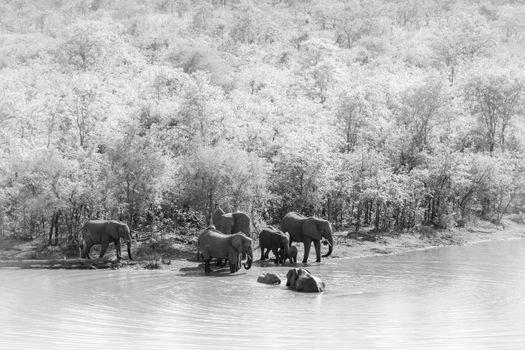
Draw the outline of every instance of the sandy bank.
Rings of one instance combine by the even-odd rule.
[[[496,225],[486,222],[480,222],[465,228],[458,228],[447,230],[439,230],[423,227],[416,231],[392,234],[375,234],[370,231],[357,232],[339,231],[334,234],[335,247],[330,259],[339,258],[357,258],[390,254],[398,254],[412,251],[444,246],[472,244],[487,241],[496,241],[525,238],[525,225],[509,220],[504,220],[503,225]],[[122,267],[133,268],[143,268],[156,267],[164,269],[178,269],[198,266],[199,262],[195,261],[196,246],[190,241],[183,243],[173,243],[169,252],[155,253],[136,256],[134,261],[129,263],[125,259]],[[62,259],[66,258],[59,248],[47,247],[40,239],[27,242],[14,240],[7,238],[0,238],[0,260]],[[256,261],[260,258],[260,251],[258,247],[258,242],[254,242],[254,257]],[[294,243],[298,248],[298,258],[301,259],[303,255],[303,244]],[[310,253],[309,261],[313,262],[315,258],[315,251],[312,246]],[[110,246],[109,253],[114,255],[114,251]],[[321,249],[326,253],[326,246]],[[137,243],[135,249],[142,243]],[[108,255],[110,259],[115,257]]]

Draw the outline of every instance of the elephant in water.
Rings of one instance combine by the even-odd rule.
[[[224,213],[223,209],[217,208],[214,212],[212,216],[213,225],[215,226],[217,230],[225,234],[231,234],[239,232],[243,232],[246,236],[251,237],[251,221],[249,217],[246,213],[242,212]]]
[[[275,257],[275,264],[281,263],[285,260],[288,255],[288,251],[289,247],[290,237],[288,233],[284,233],[279,230],[272,227],[265,227],[259,234],[259,244],[261,251],[261,262],[268,258],[269,251],[272,250]]]
[[[287,281],[286,285],[289,289],[300,292],[323,292],[325,288],[325,284],[317,277],[312,275],[308,270],[300,268],[295,268],[289,270],[287,274]]]
[[[290,245],[294,242],[303,242],[304,246],[303,264],[307,262],[311,245],[313,241],[316,253],[316,262],[321,262],[321,248],[320,241],[324,238],[328,241],[329,247],[328,253],[322,257],[328,257],[332,252],[334,243],[332,233],[332,227],[328,221],[314,217],[306,217],[294,212],[290,212],[281,220],[281,231],[290,233]]]
[[[129,228],[127,224],[118,221],[110,220],[90,220],[82,227],[83,239],[83,248],[81,253],[81,257],[90,259],[91,258],[89,254],[92,246],[96,244],[101,244],[100,259],[104,256],[110,242],[114,243],[118,261],[122,259],[121,252],[120,239],[122,238],[127,245],[127,250],[129,259],[132,260],[131,251],[131,242],[132,236]]]
[[[279,284],[282,282],[281,281],[278,275],[273,273],[264,273],[264,274],[259,276],[257,280],[257,282],[267,284]]]
[[[247,254],[247,262],[243,265],[245,269],[250,269],[253,259],[252,244],[252,240],[243,233],[224,234],[209,226],[199,237],[198,242],[200,252],[205,261],[205,272],[207,273],[211,272],[210,264],[211,258],[224,259],[228,259],[230,268],[230,273],[236,272],[240,269],[242,254]]]

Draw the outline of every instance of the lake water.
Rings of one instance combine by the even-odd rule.
[[[326,292],[319,294],[300,294],[285,289],[285,276],[289,267],[260,267],[256,262],[251,269],[232,274],[215,272],[209,277],[196,267],[181,271],[55,270],[0,270],[0,348],[19,349],[194,349],[282,348],[297,349],[309,347],[317,349],[381,348],[390,349],[424,348],[445,349],[522,349],[525,343],[525,239],[428,250],[399,255],[356,259],[326,259],[320,264],[310,264],[308,269],[326,282]],[[279,272],[284,282],[278,286],[263,285],[255,281],[261,272]]]

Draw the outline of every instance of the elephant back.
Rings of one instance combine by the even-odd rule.
[[[251,237],[251,220],[247,213],[239,211],[237,212],[232,213],[232,215],[234,219],[234,224],[233,228],[232,233],[241,232],[243,232],[246,236]]]
[[[299,242],[303,240],[303,231],[302,227],[303,223],[307,218],[295,212],[290,212],[284,216],[281,222],[281,231],[290,233],[290,241]]]

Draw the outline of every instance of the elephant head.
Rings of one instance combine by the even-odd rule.
[[[267,284],[280,284],[281,282],[281,280],[277,274],[273,273],[263,273],[265,274],[261,275],[257,278],[257,282]]]
[[[281,241],[282,247],[282,252],[284,256],[284,257],[288,257],[289,255],[290,237],[290,235],[288,232],[284,232],[282,235]]]
[[[230,262],[230,270],[232,270],[232,265],[235,271],[230,271],[234,273],[237,269],[237,262],[240,261],[242,254],[246,254],[247,258],[247,262],[243,264],[245,269],[250,269],[252,264],[253,259],[252,242],[251,238],[247,237],[244,233],[237,233],[231,236],[231,244],[236,254],[235,254],[229,258]]]
[[[304,221],[303,226],[303,233],[304,235],[316,240],[322,240],[323,238],[327,241],[329,246],[327,254],[323,255],[324,258],[330,256],[333,250],[333,244],[334,244],[331,224],[327,220],[311,217]]]
[[[225,213],[221,208],[217,208],[214,212],[212,216],[212,220],[215,227],[221,232],[225,234],[232,234],[238,232],[242,232],[249,237],[251,236],[251,221],[249,217],[246,213],[242,212]]]
[[[325,290],[325,285],[319,277],[314,276],[306,269],[299,268],[295,268],[289,270],[287,274],[287,281],[286,286],[290,289],[300,292],[321,292]]]
[[[132,260],[131,251],[131,241],[133,237],[129,228],[127,224],[121,223],[121,224],[117,226],[117,230],[119,238],[120,238],[126,243],[128,256],[130,260]]]
[[[279,251],[279,256],[281,264],[282,262],[283,264],[290,255],[289,247],[290,245],[290,236],[288,232],[285,232],[280,234],[281,238],[280,236],[281,247]]]

